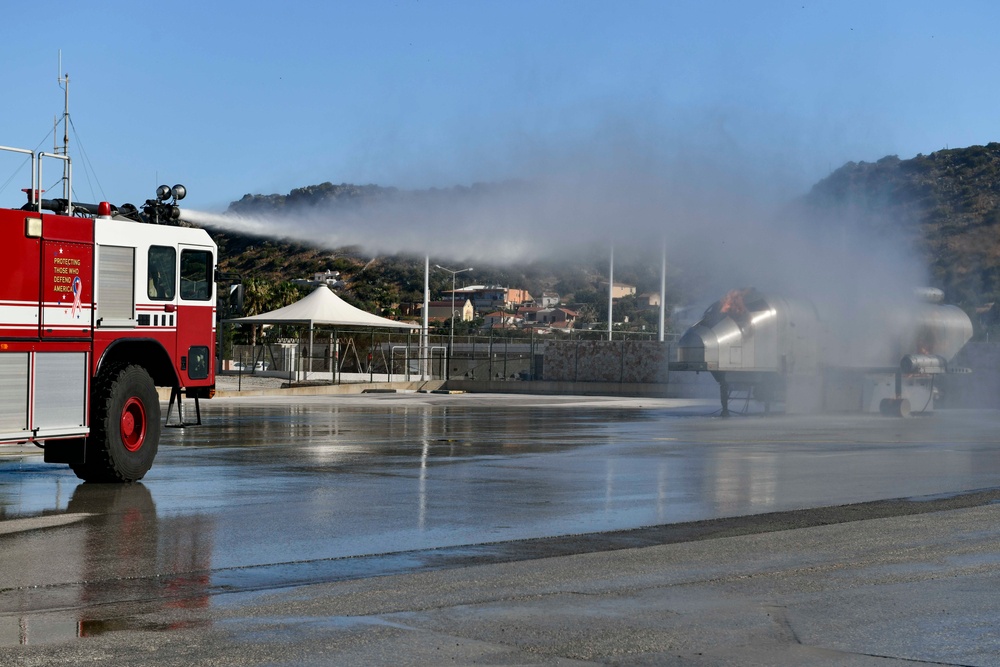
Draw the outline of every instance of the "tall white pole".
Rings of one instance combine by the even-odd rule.
[[[664,342],[665,338],[665,304],[666,272],[667,265],[666,256],[666,239],[664,238],[662,250],[661,269],[660,296],[659,329],[659,342]]]
[[[608,341],[612,341],[613,327],[613,305],[614,283],[614,247],[612,243],[610,253],[609,285],[608,300],[608,328],[607,333],[608,337]]]
[[[422,312],[422,324],[420,349],[421,365],[421,375],[424,380],[429,379],[429,348],[428,350],[429,337],[429,254],[425,258],[425,267],[424,296]]]
[[[453,281],[453,285],[451,303],[450,333],[449,342],[449,354],[454,354],[453,342],[454,340],[454,329],[455,307],[455,298],[456,280],[457,272],[452,272]]]
[[[454,330],[455,307],[456,277],[458,273],[475,270],[471,267],[457,270],[453,270],[436,264],[435,267],[444,271],[451,273],[453,278],[453,285],[451,303],[451,316],[450,320],[451,324],[449,342],[449,354],[453,354]]]

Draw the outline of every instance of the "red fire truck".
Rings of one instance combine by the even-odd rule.
[[[26,190],[28,203],[18,209],[0,209],[0,443],[34,443],[43,448],[45,462],[67,463],[82,480],[104,482],[128,482],[141,479],[153,464],[161,431],[161,412],[157,387],[171,388],[175,397],[210,398],[214,393],[215,293],[216,245],[204,230],[176,225],[181,213],[177,203],[186,193],[184,186],[162,187],[143,206],[73,203],[69,157],[0,146],[0,150],[23,154],[31,164],[31,188]],[[54,158],[64,162],[63,198],[42,199],[41,184],[43,158]]]

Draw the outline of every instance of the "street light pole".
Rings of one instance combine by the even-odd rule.
[[[449,342],[449,357],[453,352],[454,325],[455,311],[455,302],[456,280],[457,274],[473,270],[472,267],[456,270],[450,269],[439,265],[435,265],[437,268],[452,274],[453,282],[452,296],[450,337]]]

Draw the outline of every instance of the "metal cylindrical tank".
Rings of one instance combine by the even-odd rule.
[[[752,289],[733,291],[707,309],[702,319],[684,333],[678,344],[678,361],[689,370],[776,372],[781,374],[796,373],[814,373],[819,365],[824,334],[822,324],[815,308],[811,303],[762,294]]]
[[[913,309],[902,333],[901,347],[904,354],[936,355],[948,360],[952,359],[972,337],[973,329],[971,320],[963,310],[953,305],[920,304]]]
[[[937,355],[915,354],[904,355],[900,363],[900,370],[905,374],[937,374],[946,372],[947,368],[946,360],[942,357]]]

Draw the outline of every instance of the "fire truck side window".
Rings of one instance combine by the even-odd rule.
[[[155,300],[173,300],[175,295],[176,251],[174,247],[156,246],[151,246],[148,255],[148,298]]]
[[[191,300],[210,300],[212,296],[212,252],[189,250],[184,249],[181,254],[181,282],[180,295],[182,299]]]

